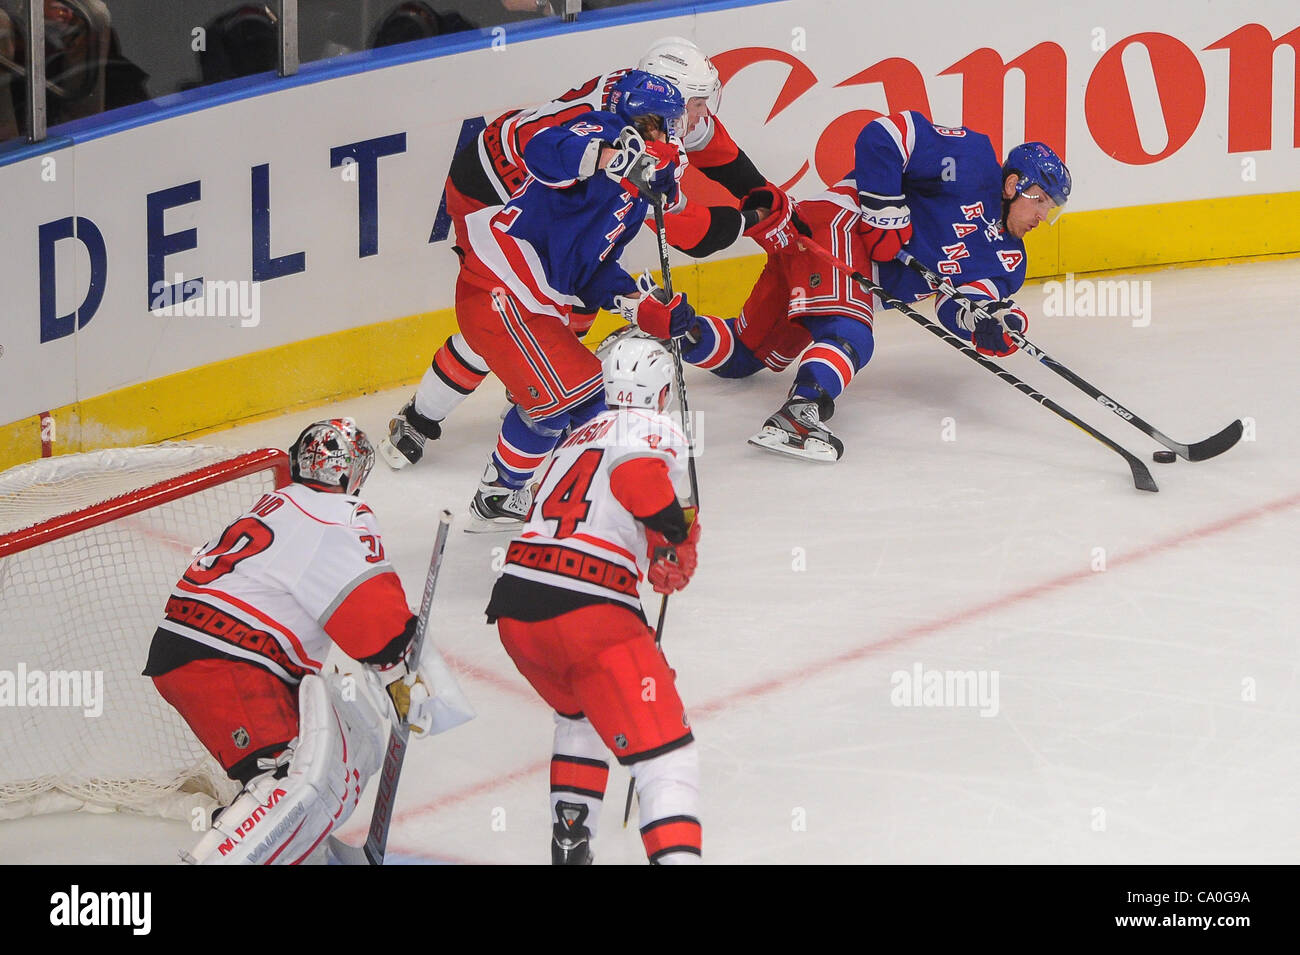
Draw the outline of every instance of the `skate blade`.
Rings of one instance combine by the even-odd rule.
[[[380,456],[391,469],[398,470],[405,468],[411,463],[391,442],[387,436],[380,440],[377,450]]]
[[[820,439],[807,438],[803,448],[795,447],[787,442],[788,434],[779,428],[764,427],[761,431],[749,438],[748,443],[768,451],[786,456],[823,463],[834,463],[839,457],[833,447]]]
[[[467,533],[481,534],[485,533],[516,532],[522,529],[524,525],[523,521],[511,519],[488,520],[471,513],[469,522],[463,530]]]
[[[494,518],[485,518],[479,514],[471,507],[468,511],[469,521],[463,530],[467,533],[485,533],[516,532],[522,529],[525,522],[521,519],[504,517]]]

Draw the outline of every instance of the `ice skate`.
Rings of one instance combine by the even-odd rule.
[[[761,430],[749,439],[749,443],[772,452],[819,462],[835,462],[843,455],[843,443],[822,424],[823,408],[822,403],[792,396],[778,411],[768,418]],[[827,399],[825,403],[825,417],[830,418],[833,407]]]
[[[381,440],[378,450],[385,461],[392,469],[397,470],[418,462],[423,454],[425,441],[439,439],[441,432],[440,423],[421,414],[414,407],[414,399],[411,399],[389,423],[389,436]]]
[[[590,846],[590,830],[583,824],[588,814],[588,807],[561,801],[556,804],[556,811],[561,821],[554,824],[551,851],[552,865],[591,865],[594,859]]]
[[[526,484],[523,488],[515,489],[498,480],[495,467],[489,464],[478,490],[470,506],[471,524],[465,530],[473,533],[503,531],[515,531],[521,527],[532,504],[533,488]]]

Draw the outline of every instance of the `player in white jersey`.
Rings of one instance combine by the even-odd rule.
[[[377,523],[369,507],[356,496],[374,463],[374,448],[350,418],[310,424],[290,450],[293,482],[265,495],[199,551],[174,588],[152,642],[145,673],[232,778],[245,788],[190,857],[197,862],[297,863],[307,861],[351,814],[367,781],[381,763],[388,718],[407,720],[419,736],[438,732],[468,718],[468,708],[436,651],[427,643],[422,661],[407,659],[417,620],[408,608],[400,580],[385,555]],[[364,666],[359,676],[319,676],[331,642]]]
[[[679,505],[677,488],[686,485],[688,445],[680,429],[664,414],[674,363],[659,342],[630,337],[613,346],[604,364],[606,398],[611,408],[573,433],[556,449],[521,534],[508,547],[506,563],[486,611],[515,665],[556,713],[551,769],[552,863],[585,864],[592,861],[591,846],[608,777],[608,754],[632,768],[639,798],[641,835],[649,860],[656,865],[699,862],[701,845],[698,754],[672,672],[647,625],[636,585],[643,577],[664,595],[685,587],[695,569],[700,522]]]

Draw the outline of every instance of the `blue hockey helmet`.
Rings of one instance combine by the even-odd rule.
[[[1040,186],[1055,205],[1058,212],[1066,203],[1071,192],[1072,182],[1068,169],[1058,155],[1046,144],[1039,142],[1030,142],[1019,145],[1010,151],[1002,168],[1002,177],[1004,181],[1009,174],[1016,173],[1019,178],[1015,188],[1018,195],[1035,185]]]
[[[661,127],[666,134],[679,138],[685,133],[686,115],[685,99],[679,89],[665,78],[639,70],[630,70],[616,84],[610,96],[610,109],[630,126],[635,126],[635,118],[651,114],[659,119]]]

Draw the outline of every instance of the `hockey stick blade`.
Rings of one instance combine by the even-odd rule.
[[[1239,419],[1217,434],[1191,445],[1175,441],[1082,378],[1058,360],[1018,332],[1008,330],[1007,335],[1020,350],[1044,365],[1137,429],[1189,461],[1200,461],[1223,453],[1237,443],[1243,432],[1243,424]],[[978,314],[990,317],[980,306],[979,302],[959,291],[949,279],[933,271],[907,252],[900,250],[897,259],[924,279],[932,290],[941,291],[952,299],[965,302]]]
[[[348,865],[383,865],[396,795],[409,738],[409,724],[402,722],[390,727],[386,751],[379,773],[378,786],[366,841],[362,847],[355,847],[342,842],[332,835],[328,837],[328,849],[340,863]],[[418,663],[424,641],[435,588],[453,516],[449,510],[442,510],[423,593],[415,634],[407,655]]]
[[[1149,470],[1141,460],[1101,432],[1086,423],[991,359],[978,353],[971,344],[953,334],[941,324],[925,317],[856,270],[807,237],[797,240],[800,248],[812,252],[843,273],[869,293],[878,296],[887,306],[895,309],[934,335],[1048,410],[1072,424],[1083,432],[1122,456],[1129,465],[1136,488],[1143,491],[1158,492],[1158,488]]]
[[[1171,446],[1170,448],[1190,461],[1202,461],[1219,455],[1230,449],[1242,438],[1244,431],[1243,423],[1239,418],[1218,433],[1197,443],[1180,448]]]
[[[1128,452],[1120,450],[1122,454],[1130,466],[1135,486],[1140,490],[1158,493],[1159,489],[1147,465],[1140,459]]]

